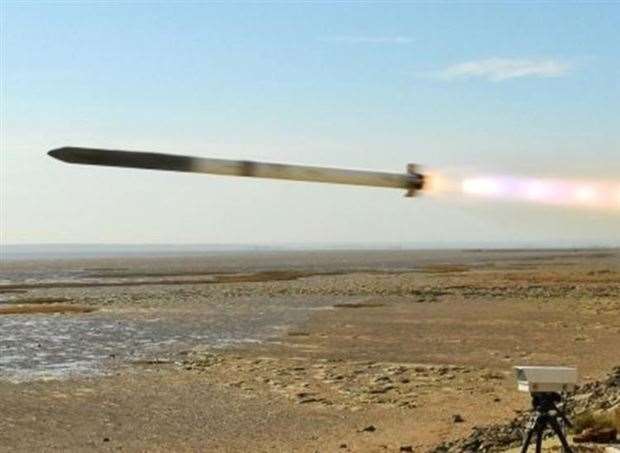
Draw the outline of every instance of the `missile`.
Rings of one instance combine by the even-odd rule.
[[[170,154],[75,147],[63,147],[47,152],[50,156],[67,163],[172,171],[232,176],[276,179],[350,185],[406,189],[406,196],[413,196],[425,186],[425,176],[417,171],[416,165],[410,163],[405,174],[307,166],[207,158]]]

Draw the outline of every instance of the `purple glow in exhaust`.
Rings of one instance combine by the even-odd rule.
[[[520,178],[509,176],[486,176],[463,179],[461,186],[462,194],[483,197],[561,205],[607,208],[620,208],[620,184],[603,182],[569,181],[554,179]]]

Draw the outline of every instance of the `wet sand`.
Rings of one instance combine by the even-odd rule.
[[[441,441],[466,435],[473,426],[502,421],[529,407],[529,396],[517,393],[511,367],[518,364],[578,365],[582,380],[596,379],[620,361],[620,250],[556,251],[362,251],[220,254],[205,257],[112,259],[34,262],[22,261],[3,265],[0,311],[18,307],[39,307],[42,313],[0,314],[3,331],[0,347],[20,358],[0,360],[0,451],[91,451],[401,451],[425,451]],[[69,366],[41,381],[54,356],[64,346],[73,351],[60,362],[90,360],[78,373]],[[95,331],[113,319],[118,333],[91,338],[82,331]],[[18,342],[28,338],[23,325],[42,326],[28,348]],[[87,308],[93,312],[45,314],[55,306]],[[63,329],[64,340],[46,343],[47,335]],[[43,348],[42,358],[36,363],[25,357]],[[7,326],[12,326],[12,344],[6,340]]]

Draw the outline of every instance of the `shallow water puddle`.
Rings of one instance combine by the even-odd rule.
[[[12,381],[24,381],[38,379],[54,379],[104,373],[108,370],[136,361],[167,357],[199,345],[219,346],[260,341],[277,334],[304,319],[313,308],[326,304],[325,301],[308,305],[301,311],[298,304],[290,300],[255,301],[237,302],[235,311],[225,306],[211,306],[209,311],[181,312],[118,313],[98,312],[87,314],[17,314],[0,316],[0,378]]]

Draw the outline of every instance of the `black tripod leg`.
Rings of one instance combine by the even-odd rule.
[[[564,451],[564,453],[572,453],[572,450],[569,445],[559,424],[555,418],[551,418],[549,421],[550,426],[558,437],[563,447]]]
[[[536,441],[536,453],[541,453],[542,451],[543,431],[542,429],[539,429],[536,434],[537,434]]]
[[[528,428],[524,442],[521,451],[521,453],[526,453],[529,447],[533,433],[534,433],[535,426],[531,426],[533,427]]]

